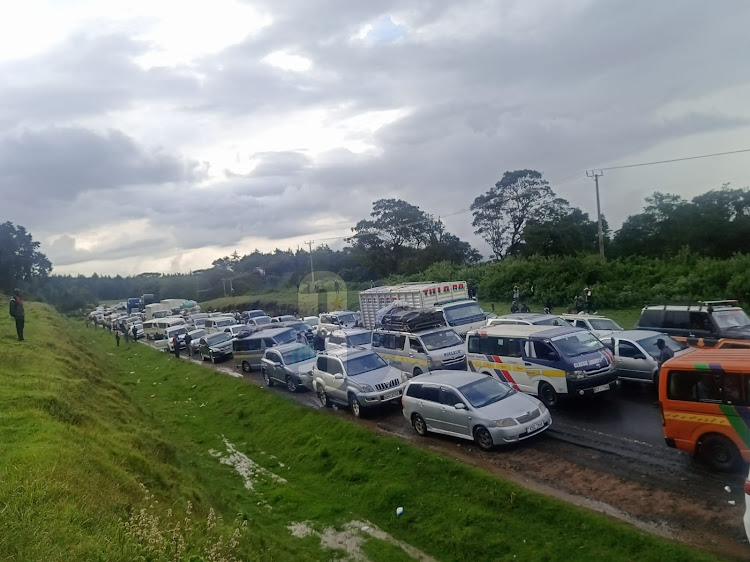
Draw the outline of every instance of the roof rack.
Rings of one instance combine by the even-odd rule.
[[[727,307],[738,306],[738,300],[731,300],[701,301],[665,301],[657,303],[651,303],[647,302],[644,304],[644,308],[660,306],[664,310],[666,310],[668,306],[685,306],[687,310],[699,311],[706,310],[711,313],[715,307]]]

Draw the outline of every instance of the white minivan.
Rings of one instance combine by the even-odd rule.
[[[412,332],[405,332],[377,329],[372,332],[372,349],[391,365],[414,376],[434,370],[465,370],[467,366],[463,340],[453,328],[443,326]]]
[[[216,332],[222,332],[226,328],[235,324],[236,322],[233,316],[216,316],[214,317],[210,317],[205,319],[204,328],[208,334]]]

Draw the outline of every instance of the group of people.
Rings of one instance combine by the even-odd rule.
[[[521,302],[520,300],[521,294],[518,285],[515,285],[513,291],[513,300],[510,308],[511,313],[529,313],[531,310],[526,302]],[[545,301],[545,307],[544,311],[546,314],[550,314],[552,310],[552,300],[548,297]],[[494,303],[493,305],[493,313],[494,311]],[[532,294],[533,292],[533,286],[532,288]]]
[[[576,295],[574,302],[576,313],[580,313],[584,311],[584,307],[587,313],[591,314],[595,314],[596,312],[594,309],[594,301],[591,289],[586,286],[583,291],[583,296],[580,294]]]

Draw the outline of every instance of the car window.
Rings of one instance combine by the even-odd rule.
[[[632,343],[620,340],[619,344],[619,353],[620,357],[630,358],[634,358],[638,355],[643,356],[643,353]]]
[[[544,341],[540,340],[533,340],[534,353],[537,358],[552,361],[558,359],[557,354],[553,347],[548,343]]]
[[[414,337],[410,337],[409,339],[409,343],[410,349],[411,349],[415,352],[420,353],[424,353],[424,350],[418,339]]]
[[[687,330],[691,329],[690,315],[687,310],[667,310],[664,314],[664,328],[681,329]]]
[[[281,358],[280,357],[276,352],[268,351],[267,351],[265,355],[266,358],[273,362],[281,362]]]
[[[327,372],[334,374],[344,374],[343,366],[339,360],[329,357],[328,366]]]
[[[669,398],[674,400],[715,403],[727,403],[735,405],[747,405],[748,395],[747,390],[750,383],[750,375],[746,374],[690,371],[670,371],[667,387],[667,394]]]
[[[403,351],[405,347],[406,337],[407,336],[401,335],[400,335],[396,337],[395,343],[396,349],[401,350]]]
[[[422,399],[433,402],[439,403],[440,399],[440,388],[435,386],[423,386],[422,391]]]
[[[423,388],[421,384],[410,384],[406,391],[406,395],[410,397],[417,398],[422,398],[422,390]]]
[[[577,327],[585,329],[587,329],[587,325],[586,325],[585,321],[581,320],[577,320],[574,322],[574,326]]]
[[[638,322],[638,327],[657,327],[657,328],[662,326],[662,310],[646,310],[642,312],[642,313],[640,318]]]
[[[441,388],[440,403],[449,406],[454,406],[458,403],[464,403],[458,396],[455,392],[449,389]]]
[[[272,347],[276,345],[275,339],[266,337],[267,338],[263,338],[263,343],[264,343],[266,347]]]
[[[327,367],[328,357],[326,356],[318,356],[316,366],[319,370],[328,372],[327,371]]]

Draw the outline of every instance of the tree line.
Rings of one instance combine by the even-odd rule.
[[[215,260],[210,268],[185,274],[144,273],[129,277],[98,275],[84,276],[50,275],[52,265],[26,229],[8,222],[0,225],[0,289],[10,292],[17,285],[69,311],[84,308],[94,302],[155,292],[160,298],[183,297],[202,301],[230,294],[249,294],[284,288],[297,290],[310,272],[311,258],[316,270],[337,272],[353,289],[391,278],[408,278],[441,263],[462,267],[491,263],[499,267],[526,258],[594,257],[598,253],[597,221],[557,195],[542,174],[534,170],[505,171],[499,182],[475,198],[470,208],[475,233],[486,241],[492,253],[485,258],[467,242],[448,232],[440,219],[401,199],[382,199],[374,202],[369,216],[356,223],[343,249],[333,250],[323,243],[309,252],[302,248],[228,255]],[[723,186],[687,200],[678,195],[657,192],[646,198],[642,212],[629,216],[618,231],[612,234],[605,218],[603,224],[607,257],[617,260],[638,257],[670,259],[687,250],[691,255],[725,259],[748,250],[746,242],[750,233],[750,190]],[[485,293],[493,291],[489,277],[480,284]]]

